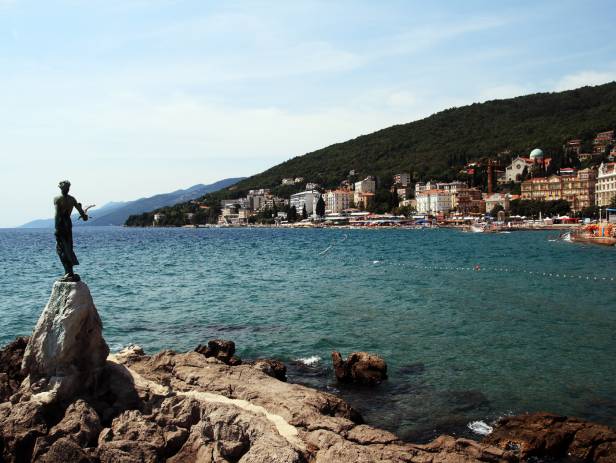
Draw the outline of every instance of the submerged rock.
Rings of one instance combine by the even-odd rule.
[[[335,374],[338,381],[343,382],[352,382],[367,385],[375,385],[387,379],[387,364],[382,358],[376,355],[363,352],[354,352],[349,355],[345,362],[339,352],[332,352],[332,360]]]
[[[22,373],[28,376],[29,385],[33,392],[49,392],[49,400],[69,398],[79,390],[88,386],[96,380],[96,375],[105,364],[109,349],[102,335],[102,323],[86,283],[81,282],[56,282],[53,287],[51,296],[35,327],[25,351],[22,366]]]

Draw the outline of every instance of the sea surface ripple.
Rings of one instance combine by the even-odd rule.
[[[408,439],[426,439],[440,432],[464,433],[468,423],[479,419],[489,422],[505,414],[544,410],[616,425],[616,250],[554,241],[555,233],[467,234],[451,230],[232,229],[135,229],[115,227],[74,229],[76,252],[82,264],[77,270],[89,286],[104,323],[104,334],[113,351],[134,342],[150,353],[166,348],[189,350],[213,337],[235,340],[241,358],[278,357],[290,365],[290,379],[341,394],[362,412],[369,423],[385,427]],[[52,230],[3,229],[0,234],[0,344],[29,334],[48,298],[53,281],[61,274]],[[338,387],[332,379],[330,356],[332,349],[347,354],[361,349],[382,355],[389,363],[390,379],[374,391]]]

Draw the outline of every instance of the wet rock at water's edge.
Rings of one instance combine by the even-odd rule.
[[[272,359],[258,359],[253,362],[251,362],[253,366],[259,369],[265,373],[269,376],[273,377],[281,381],[285,382],[287,381],[286,372],[287,374],[287,369],[286,365],[282,362],[278,360]]]
[[[385,361],[377,355],[364,352],[352,352],[345,361],[339,352],[332,352],[332,358],[333,366],[337,380],[344,383],[355,383],[367,385],[374,385],[378,384],[387,378],[387,365]]]
[[[235,343],[232,341],[220,339],[216,339],[208,341],[207,346],[199,344],[195,350],[197,352],[208,358],[213,357],[228,365],[234,366],[239,365],[242,363],[240,358],[234,355],[235,351]]]
[[[497,446],[512,451],[522,461],[532,461],[532,459],[550,458],[560,462],[562,458],[571,461],[605,463],[616,463],[616,431],[606,426],[578,419],[546,413],[536,413],[502,418],[497,424],[493,432],[483,441],[487,444]]]

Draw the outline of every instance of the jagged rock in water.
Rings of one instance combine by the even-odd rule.
[[[382,358],[376,355],[363,352],[352,352],[345,361],[339,352],[332,352],[332,360],[335,374],[338,381],[343,382],[352,382],[367,385],[374,385],[379,383],[387,378],[387,364]]]
[[[240,358],[234,355],[235,351],[235,343],[232,341],[220,339],[216,339],[214,340],[209,340],[207,346],[199,344],[195,350],[195,351],[200,353],[206,357],[214,357],[228,365],[234,366],[239,365],[242,363]]]
[[[69,399],[79,390],[90,385],[105,364],[109,349],[102,335],[102,323],[86,283],[81,282],[55,282],[49,301],[40,316],[26,348],[22,364],[22,371],[26,376],[30,387],[34,392],[45,391],[49,393],[46,400]]]
[[[529,414],[502,418],[494,430],[483,442],[512,450],[522,459],[537,458],[569,459],[573,461],[604,463],[616,463],[616,432],[606,426],[578,419],[546,413]]]

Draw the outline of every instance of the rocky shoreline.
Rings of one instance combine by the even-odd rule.
[[[283,363],[272,360],[260,360],[244,364],[234,356],[230,345],[216,341],[186,353],[167,351],[148,356],[136,345],[110,356],[102,334],[102,326],[86,285],[82,283],[56,283],[50,299],[31,338],[19,338],[0,351],[0,462],[255,462],[517,462],[521,461],[616,462],[616,432],[605,426],[570,418],[543,413],[504,418],[482,442],[443,435],[425,445],[403,442],[394,434],[369,426],[349,404],[334,395],[285,381]]]

